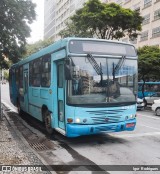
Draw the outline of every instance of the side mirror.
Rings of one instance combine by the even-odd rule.
[[[68,80],[72,80],[72,62],[71,58],[67,58],[65,61],[65,79]]]

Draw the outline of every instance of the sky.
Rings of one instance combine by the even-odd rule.
[[[37,17],[36,15],[36,20],[30,25],[31,31],[32,29],[31,36],[30,38],[27,38],[27,42],[31,44],[39,40],[42,40],[43,39],[44,23],[44,0],[32,0],[33,3],[37,3],[35,4],[37,5],[35,9],[36,13]]]

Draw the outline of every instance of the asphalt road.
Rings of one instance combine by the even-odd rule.
[[[137,123],[135,131],[131,132],[125,132],[105,134],[100,135],[77,137],[79,138],[67,138],[57,133],[50,137],[51,141],[60,145],[60,148],[55,149],[52,153],[60,158],[66,164],[85,164],[85,161],[89,160],[89,161],[94,163],[92,164],[102,165],[101,167],[105,169],[106,165],[129,165],[129,167],[133,167],[136,165],[140,165],[140,167],[144,165],[160,165],[160,117],[156,116],[151,110],[146,110],[142,111],[137,111]],[[2,101],[6,103],[15,110],[9,99],[8,88],[8,84],[2,86]],[[108,173],[137,173],[136,171],[130,171],[123,172],[118,171],[112,172],[114,171]],[[156,172],[150,171],[149,173],[160,173],[160,171]],[[124,166],[125,171],[128,166]],[[146,171],[142,172],[137,172],[140,173],[146,173]]]

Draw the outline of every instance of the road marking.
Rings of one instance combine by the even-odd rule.
[[[151,136],[160,135],[160,132],[148,132],[150,133],[146,133],[132,134],[121,134],[123,135],[110,134],[111,136],[123,138],[133,138],[140,137]]]
[[[144,126],[149,128],[152,129],[160,131],[160,129],[146,125],[142,124],[137,124],[140,126]]]
[[[17,110],[4,101],[2,99],[2,103],[12,111],[17,113]]]
[[[160,118],[155,117],[151,116],[147,116],[142,114],[137,114],[138,117],[142,116],[145,117],[149,118],[154,119],[160,120]]]

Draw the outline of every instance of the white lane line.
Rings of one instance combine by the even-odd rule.
[[[127,138],[133,138],[140,137],[151,136],[160,135],[160,132],[148,132],[150,133],[146,133],[132,134],[128,134],[116,135],[116,133],[114,134],[109,134],[114,137]]]
[[[140,119],[141,115],[142,117],[146,117],[151,119],[155,119],[160,120],[159,116],[158,119],[155,115],[155,117],[151,116],[147,116],[142,114],[137,114],[137,115]]]
[[[2,99],[2,103],[12,111],[17,113],[17,110],[4,101]]]
[[[160,129],[146,125],[142,124],[137,124],[140,126],[146,127],[152,129],[160,131]]]

